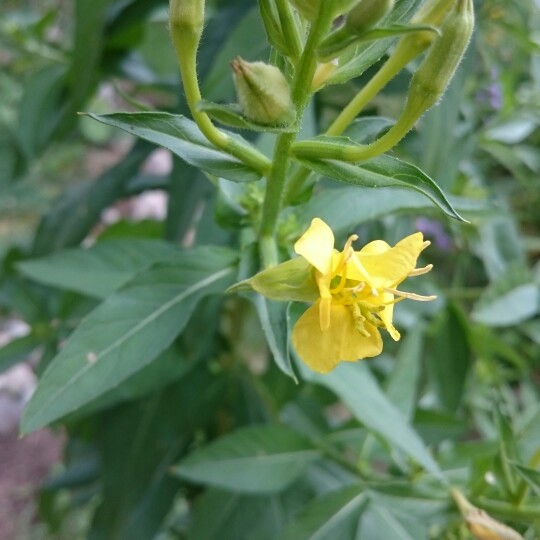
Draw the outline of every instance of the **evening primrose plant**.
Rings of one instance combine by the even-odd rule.
[[[26,410],[22,428],[24,434],[60,420],[79,444],[91,440],[99,455],[89,466],[99,469],[90,539],[289,540],[536,539],[539,450],[529,413],[510,423],[520,407],[494,407],[485,392],[474,393],[478,423],[462,421],[471,343],[497,349],[482,334],[467,332],[464,313],[435,282],[455,284],[472,270],[456,255],[457,276],[444,275],[443,261],[465,249],[465,240],[451,252],[429,231],[427,213],[460,231],[477,218],[473,199],[447,196],[441,182],[404,157],[424,114],[441,104],[468,47],[475,23],[473,0],[258,0],[258,10],[236,1],[170,0],[167,27],[159,30],[182,84],[178,90],[167,77],[159,84],[181,101],[154,111],[129,98],[136,111],[86,115],[129,134],[137,141],[116,170],[88,188],[104,205],[66,202],[69,216],[96,216],[113,200],[156,187],[167,190],[169,204],[163,242],[147,224],[114,226],[88,239],[89,248],[63,252],[20,264],[22,274],[77,295],[76,300],[52,303],[64,325],[57,332],[60,346],[50,347],[39,385]],[[140,168],[156,145],[176,156],[166,183]],[[120,21],[105,28],[113,36],[103,51],[114,50],[136,30],[117,35]],[[460,446],[452,440],[470,434],[487,437]],[[241,14],[242,23],[227,37],[228,25]],[[133,54],[122,67],[128,73],[136,59]],[[147,71],[136,71],[145,90]],[[75,232],[64,220],[61,234]],[[521,361],[504,349],[516,367]],[[424,220],[403,218],[405,211]],[[372,116],[382,107],[388,116]],[[72,460],[82,459],[74,448]],[[418,388],[426,377],[425,393]]]

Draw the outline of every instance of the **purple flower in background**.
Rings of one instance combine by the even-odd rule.
[[[488,103],[492,109],[497,110],[501,109],[503,105],[502,87],[500,81],[498,70],[494,67],[491,71],[490,76],[492,83],[486,87],[479,90],[476,95],[476,100],[481,103]]]
[[[433,240],[434,244],[442,251],[450,251],[453,246],[452,240],[451,238],[444,229],[441,223],[435,220],[422,217],[415,220],[415,227],[427,237]]]

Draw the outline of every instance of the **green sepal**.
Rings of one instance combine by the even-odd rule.
[[[312,266],[304,259],[299,257],[287,261],[276,266],[263,270],[251,278],[240,282],[229,288],[226,292],[230,293],[249,292],[255,291],[272,300],[287,301],[291,301],[314,302],[319,296],[319,292],[312,273]]]
[[[269,125],[261,124],[248,120],[242,113],[239,104],[218,104],[204,100],[200,100],[196,106],[197,110],[204,112],[216,121],[223,125],[240,129],[244,129],[259,132],[286,133],[291,133],[295,132],[295,128],[289,124],[283,124]]]

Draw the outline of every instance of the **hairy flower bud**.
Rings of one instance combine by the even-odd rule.
[[[374,26],[392,10],[396,0],[360,0],[348,13],[345,20],[345,26],[346,30],[357,35],[361,35]]]
[[[178,44],[177,50],[184,46],[185,39],[194,40],[197,45],[202,33],[204,24],[204,0],[170,0],[169,13],[169,22],[170,30],[175,46]]]
[[[247,62],[238,57],[231,62],[233,73],[233,78],[239,104],[244,115],[247,119],[257,123],[266,125],[287,124],[293,120],[293,111],[290,87],[283,73],[275,66],[259,62]]]
[[[441,28],[441,34],[430,47],[424,59],[412,78],[409,91],[407,103],[402,117],[409,116],[412,124],[422,114],[437,103],[447,88],[468,46],[474,27],[474,15],[473,0],[457,0],[454,8],[447,16]]]

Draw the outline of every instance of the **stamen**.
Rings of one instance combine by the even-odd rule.
[[[346,267],[345,268],[345,272],[340,276],[340,280],[338,284],[335,288],[331,288],[330,291],[331,294],[337,294],[341,292],[345,286],[347,280],[347,276]]]
[[[348,239],[341,254],[341,258],[337,266],[335,271],[333,272],[333,276],[339,274],[348,261],[349,261],[354,254],[354,250],[351,247],[353,242],[358,239],[358,235],[352,234]]]
[[[365,282],[360,282],[358,285],[351,289],[351,291],[357,293],[357,292],[361,292],[365,287],[366,286]]]
[[[422,246],[422,250],[424,250],[429,246],[431,245],[431,241],[427,240],[423,242]]]
[[[430,264],[426,266],[421,268],[416,268],[409,272],[408,277],[413,277],[425,274],[429,272],[433,269],[433,264]]]
[[[394,289],[388,288],[384,288],[384,291],[395,295],[399,297],[405,298],[418,301],[432,301],[438,297],[434,295],[430,296],[419,295],[419,294],[401,291]]]
[[[351,246],[354,241],[358,239],[358,235],[352,234],[348,239],[344,247],[339,263],[336,268],[332,275],[334,277],[339,274],[345,269],[344,273],[340,277],[340,281],[336,287],[329,291],[333,294],[337,294],[342,291],[345,286],[347,278],[347,264],[350,259],[354,256],[354,251]]]
[[[364,323],[366,319],[363,315],[361,309],[358,304],[354,304],[350,306],[350,307],[355,324],[355,328],[362,336],[366,337],[370,337],[370,334],[365,327]]]

